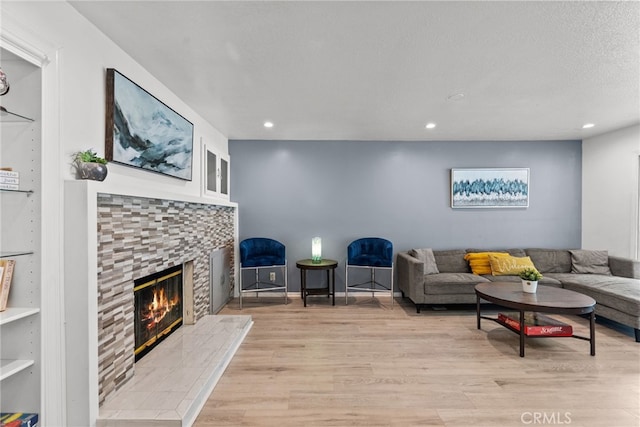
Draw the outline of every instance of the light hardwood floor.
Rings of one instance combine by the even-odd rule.
[[[632,337],[601,325],[596,325],[596,357],[589,356],[589,342],[572,338],[541,338],[528,340],[525,359],[518,356],[518,336],[493,322],[483,320],[482,330],[476,330],[475,310],[424,311],[417,315],[414,305],[398,297],[392,310],[388,298],[373,299],[361,296],[345,307],[343,298],[337,298],[335,307],[324,297],[312,297],[305,309],[300,298],[291,293],[287,306],[278,298],[245,299],[242,312],[236,300],[229,303],[220,314],[251,314],[255,323],[196,420],[195,427],[228,426],[505,426],[547,425],[621,427],[640,426],[640,346]],[[572,324],[576,333],[588,336],[588,322],[583,318],[554,316]]]

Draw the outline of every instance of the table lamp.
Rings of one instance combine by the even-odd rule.
[[[322,258],[321,255],[321,238],[319,237],[316,237],[312,238],[312,254],[311,258],[313,263],[320,263]]]

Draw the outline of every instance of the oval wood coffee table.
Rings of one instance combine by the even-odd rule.
[[[520,334],[520,356],[524,358],[525,335],[525,312],[540,312],[579,315],[590,314],[590,338],[573,335],[571,337],[590,341],[590,355],[595,356],[595,307],[596,301],[591,297],[569,290],[565,289],[539,285],[536,293],[524,293],[520,283],[498,282],[481,283],[475,286],[475,290],[477,298],[477,328],[481,330],[481,318],[501,323],[495,318],[481,316],[481,299],[519,312],[519,331],[509,328]]]

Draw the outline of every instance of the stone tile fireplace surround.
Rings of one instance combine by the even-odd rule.
[[[114,191],[102,183],[83,181],[67,181],[65,185],[65,240],[65,300],[68,404],[69,425],[93,425],[98,418],[98,407],[134,376],[133,280],[178,264],[189,263],[193,266],[192,287],[185,283],[185,302],[192,300],[192,313],[185,309],[185,323],[195,323],[209,313],[209,255],[213,250],[226,247],[234,248],[237,237],[237,205],[223,201],[205,201],[201,199],[160,193],[140,196],[133,191]],[[232,279],[235,261],[232,255]]]
[[[234,246],[234,219],[235,209],[231,207],[171,200],[154,199],[99,193],[97,197],[98,213],[97,224],[98,238],[98,326],[99,382],[99,404],[134,375],[134,322],[134,307],[133,288],[134,280],[188,262],[193,262],[192,298],[184,299],[193,301],[193,308],[187,308],[186,323],[192,309],[194,321],[209,313],[209,253],[215,249]]]

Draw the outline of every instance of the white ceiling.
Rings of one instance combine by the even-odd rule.
[[[578,1],[559,2],[311,1],[71,1],[75,8],[229,139],[444,140],[521,140],[580,139],[640,122],[640,2]],[[435,130],[424,129],[427,122],[437,122]],[[269,130],[262,126],[267,119],[276,125]],[[590,130],[581,129],[588,121],[597,124]],[[462,92],[462,99],[447,99]]]

